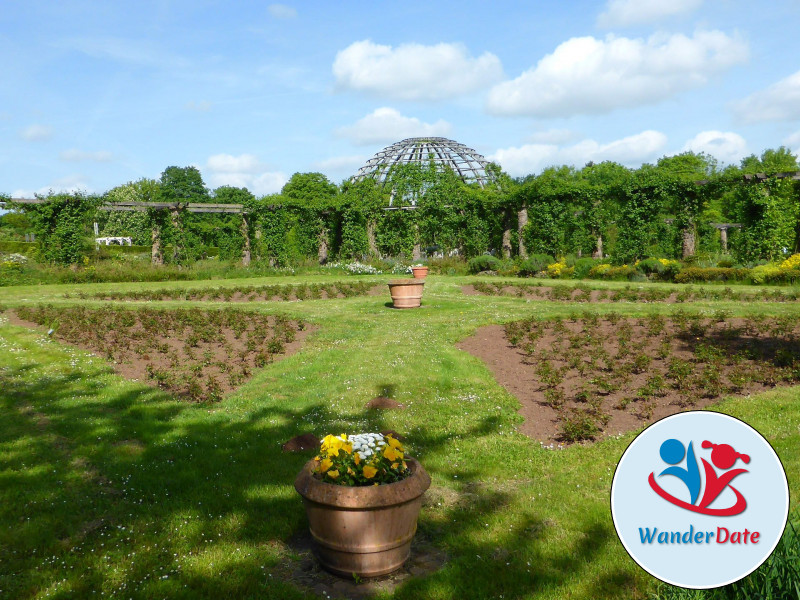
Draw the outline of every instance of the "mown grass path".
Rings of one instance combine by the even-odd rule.
[[[549,317],[587,309],[636,315],[675,310],[675,305],[619,303],[580,306],[507,297],[463,296],[461,287],[469,278],[429,277],[420,310],[398,311],[386,307],[390,296],[240,304],[236,308],[288,314],[318,326],[300,353],[258,371],[249,382],[216,404],[187,404],[142,383],[116,377],[103,359],[52,341],[44,332],[0,325],[0,597],[39,598],[51,597],[300,598],[308,597],[282,577],[294,556],[287,542],[305,527],[305,512],[291,484],[308,455],[280,453],[280,445],[295,435],[394,429],[406,436],[412,452],[434,477],[429,502],[421,514],[419,534],[445,550],[450,558],[444,570],[409,581],[395,592],[394,598],[646,598],[654,581],[633,563],[616,538],[610,518],[609,491],[615,465],[634,433],[607,439],[593,445],[551,449],[516,432],[518,402],[495,383],[486,366],[454,345],[480,326],[535,315]],[[800,386],[745,398],[724,400],[716,409],[746,420],[771,441],[787,469],[793,500],[800,490]],[[0,288],[0,305],[7,307],[33,302],[103,304],[99,301],[63,299],[64,292],[227,285],[227,281]],[[798,314],[797,303],[740,303],[703,301],[683,304],[686,311],[730,310],[734,314]],[[363,405],[388,391],[408,408],[401,411],[367,411]],[[223,303],[163,301],[147,305],[216,307]],[[286,277],[281,283],[326,281],[325,277]]]

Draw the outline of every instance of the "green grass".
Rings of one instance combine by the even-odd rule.
[[[634,433],[589,445],[550,450],[516,432],[518,402],[498,386],[482,363],[454,346],[478,327],[534,315],[545,318],[591,307],[504,297],[463,296],[459,287],[473,277],[432,277],[426,284],[423,308],[404,312],[387,308],[389,296],[242,304],[242,309],[289,314],[318,326],[302,352],[258,371],[253,380],[217,404],[196,405],[179,402],[160,391],[116,376],[101,358],[63,346],[42,333],[0,324],[0,597],[41,598],[131,597],[136,598],[302,598],[306,595],[280,577],[296,557],[287,542],[307,526],[302,505],[291,484],[308,455],[281,454],[280,444],[301,433],[323,434],[392,428],[407,436],[409,446],[434,479],[429,503],[420,516],[419,535],[444,549],[450,559],[440,572],[405,582],[392,597],[399,599],[504,598],[645,598],[659,590],[656,582],[630,560],[614,533],[608,502],[612,471]],[[800,490],[800,386],[722,402],[717,409],[746,420],[768,438],[783,461],[794,499]],[[208,286],[208,282],[59,285],[0,288],[0,304],[7,307],[39,301],[100,306],[102,301],[63,299],[65,293]],[[746,303],[700,301],[682,305],[683,310],[715,311],[723,307],[735,314],[799,314],[794,303]],[[591,310],[637,315],[675,310],[670,304],[592,304]],[[389,389],[405,411],[366,411],[364,404]],[[342,276],[282,277],[281,283],[326,282]],[[165,301],[158,306],[222,306],[214,302]],[[239,285],[238,281],[214,281],[214,286]],[[597,287],[612,288],[628,285],[602,282]]]

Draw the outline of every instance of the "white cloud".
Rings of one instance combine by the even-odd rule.
[[[267,166],[254,155],[250,154],[243,154],[236,156],[225,154],[217,154],[209,157],[204,170],[208,175],[209,186],[213,189],[222,186],[245,187],[257,196],[279,192],[288,179],[284,173],[276,171],[269,171]]]
[[[389,143],[410,137],[444,137],[450,134],[451,126],[448,122],[440,119],[434,123],[424,123],[417,118],[404,116],[397,110],[387,107],[381,107],[350,125],[340,128],[336,131],[336,135],[348,139],[358,145],[366,145],[378,143]]]
[[[20,136],[27,141],[45,141],[50,139],[54,133],[50,126],[39,124],[33,124],[19,131]]]
[[[542,58],[535,66],[515,79],[498,84],[490,92],[486,108],[490,113],[509,116],[524,115],[543,117],[561,117],[579,114],[602,114],[620,108],[637,106],[659,102],[684,90],[704,85],[713,76],[747,59],[748,47],[737,35],[731,36],[719,31],[696,32],[691,38],[681,34],[669,35],[655,34],[646,40],[609,36],[602,40],[591,37],[573,38],[561,44],[551,53]]]
[[[487,52],[474,59],[463,45],[443,43],[429,46],[418,44],[404,44],[393,48],[387,45],[374,44],[369,39],[354,43],[338,53],[333,65],[333,71],[338,88],[367,92],[395,99],[410,100],[440,100],[466,94],[487,87],[503,77],[501,61],[494,55]]]
[[[284,19],[293,18],[297,16],[297,11],[292,7],[286,5],[280,4],[272,4],[268,6],[268,11],[272,17],[279,19]]]
[[[598,16],[597,23],[599,27],[610,28],[617,26],[626,26],[657,22],[665,18],[688,13],[698,9],[702,4],[703,0],[608,0],[605,11]]]
[[[76,149],[70,149],[60,152],[59,156],[61,160],[69,162],[79,162],[83,161],[92,162],[106,162],[110,161],[114,158],[110,152],[106,151],[87,152]]]
[[[682,151],[703,152],[710,155],[724,163],[731,164],[739,163],[743,157],[747,155],[747,145],[745,139],[741,136],[733,132],[722,132],[713,130],[701,132],[687,142]]]
[[[768,121],[800,120],[800,70],[783,79],[763,90],[757,92],[733,104],[735,114],[743,121],[749,123]]]
[[[638,166],[656,157],[667,143],[667,137],[662,133],[652,129],[605,144],[587,138],[569,147],[561,147],[555,144],[530,144],[498,150],[492,155],[488,159],[501,165],[504,170],[513,176],[522,176],[538,172],[549,166],[567,164],[581,168],[588,162],[615,161],[627,166]]]

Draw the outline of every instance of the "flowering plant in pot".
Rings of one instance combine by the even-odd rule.
[[[416,460],[407,457],[403,444],[390,434],[368,433],[353,435],[326,436],[322,441],[319,454],[305,465],[295,482],[295,488],[302,497],[305,505],[316,556],[324,568],[342,576],[375,576],[389,573],[401,567],[408,557],[424,492],[430,487],[430,477]]]
[[[429,271],[429,267],[420,263],[411,266],[411,270],[414,277],[420,279],[425,279]]]

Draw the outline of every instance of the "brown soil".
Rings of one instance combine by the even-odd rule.
[[[706,319],[690,323],[678,323],[666,318],[662,331],[655,333],[645,319],[621,319],[615,323],[600,318],[597,323],[588,324],[581,321],[541,322],[539,334],[531,341],[527,324],[483,327],[458,346],[484,361],[500,384],[521,402],[520,414],[526,419],[519,429],[525,434],[544,443],[577,441],[567,426],[583,422],[592,423],[600,431],[576,438],[583,439],[614,435],[636,429],[679,411],[706,407],[726,395],[755,393],[778,385],[800,383],[800,323],[791,319],[731,319],[724,322]],[[516,346],[509,341],[509,336],[515,337]]]
[[[310,433],[306,433],[295,437],[291,439],[282,445],[282,450],[285,452],[303,452],[309,450],[317,450],[320,446],[320,440],[314,435]]]
[[[142,322],[143,311],[129,311],[122,309],[104,309],[62,308],[53,310],[58,312],[58,318],[49,313],[40,313],[39,323],[21,319],[15,310],[7,313],[10,324],[43,330],[48,326],[39,324],[59,321],[58,329],[52,334],[55,339],[94,353],[108,360],[119,375],[129,379],[143,381],[169,391],[177,396],[196,401],[217,400],[250,379],[254,370],[298,352],[311,330],[299,322],[253,313],[236,313],[232,318],[247,320],[238,333],[230,326],[211,326],[204,320],[211,312],[194,310],[190,313],[195,324],[181,327],[173,317],[173,311],[148,310],[148,315],[156,315],[156,329]],[[123,313],[134,321],[119,321]]]
[[[368,409],[380,409],[384,410],[403,409],[406,406],[398,402],[387,397],[379,396],[369,401],[364,407]]]

